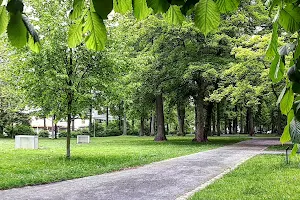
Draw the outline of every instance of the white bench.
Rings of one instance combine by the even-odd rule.
[[[38,149],[38,136],[21,135],[17,135],[16,137],[15,135],[15,149]]]
[[[88,135],[77,135],[77,144],[84,143],[90,143],[90,136]]]

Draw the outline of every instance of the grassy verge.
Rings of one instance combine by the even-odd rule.
[[[262,156],[257,156],[243,164],[234,171],[226,175],[221,179],[217,181],[203,190],[195,194],[190,200],[267,200],[283,200],[300,199],[300,174],[299,176],[300,168],[299,166],[300,162],[300,157],[296,157],[292,158],[292,163],[288,165],[285,164],[285,157],[280,155],[260,155]]]
[[[269,146],[267,150],[274,151],[279,151],[286,150],[288,146],[290,151],[291,149],[292,151],[293,145],[294,144],[285,144],[281,145],[277,145]]]
[[[166,159],[194,153],[219,147],[241,141],[244,138],[232,138],[218,137],[210,138],[210,142],[202,144],[193,143],[191,137],[168,137],[168,142],[154,142],[152,137],[131,137],[92,138],[91,143],[78,145],[74,138],[71,142],[71,152],[72,156],[71,160],[66,160],[64,156],[65,154],[65,139],[52,140],[48,139],[40,139],[38,150],[19,150],[14,149],[14,140],[10,139],[0,139],[0,189],[5,189],[30,185],[53,182],[105,173],[131,167],[138,166]]]

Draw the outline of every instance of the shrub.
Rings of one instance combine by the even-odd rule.
[[[59,133],[59,137],[67,137],[67,132],[65,131],[60,131]]]
[[[49,136],[49,131],[45,130],[43,130],[39,132],[39,137],[48,138]]]
[[[14,137],[16,135],[37,135],[36,131],[35,133],[33,129],[33,128],[27,125],[17,125],[13,127],[6,128],[6,132],[8,137]]]

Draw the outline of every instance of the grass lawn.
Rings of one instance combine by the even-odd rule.
[[[290,151],[291,149],[292,151],[293,145],[294,144],[285,144],[281,145],[277,145],[269,146],[267,150],[275,151],[280,150],[286,150],[288,146]]]
[[[217,137],[209,138],[210,142],[201,144],[191,142],[192,137],[173,137],[169,136],[167,142],[154,142],[152,137],[123,137],[95,138],[91,138],[91,144],[76,144],[76,139],[71,140],[71,160],[65,160],[65,139],[52,140],[48,139],[39,139],[39,150],[26,150],[14,149],[14,140],[10,139],[0,139],[0,189],[5,189],[30,185],[53,182],[99,174],[136,166],[147,164],[153,162],[215,148],[234,143],[244,140],[244,138],[235,138]]]
[[[295,200],[300,199],[300,157],[293,157],[289,165],[285,165],[285,157],[281,155],[261,155],[253,158],[243,164],[235,170],[201,191],[195,194],[190,200]]]

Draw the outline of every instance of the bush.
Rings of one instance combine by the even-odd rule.
[[[60,131],[59,133],[59,137],[67,137],[67,132],[65,131]]]
[[[8,137],[14,137],[16,135],[37,135],[36,131],[35,133],[33,129],[33,128],[27,125],[17,125],[13,127],[8,127],[6,128],[6,132]]]
[[[49,136],[49,131],[45,130],[43,130],[39,132],[39,137],[46,138],[50,137]]]
[[[128,130],[127,133],[127,135],[139,136],[139,131],[137,130]]]

